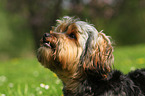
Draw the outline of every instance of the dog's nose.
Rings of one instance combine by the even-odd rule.
[[[45,33],[43,36],[43,42],[46,42],[46,37],[50,37],[51,35],[49,33]]]
[[[50,37],[50,34],[49,33],[45,33],[43,37]]]

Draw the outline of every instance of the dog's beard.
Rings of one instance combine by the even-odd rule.
[[[44,47],[40,47],[38,50],[37,57],[39,62],[45,67],[50,69],[50,65],[53,66],[54,62],[52,61],[54,61],[53,57],[53,53],[52,49],[51,49]]]

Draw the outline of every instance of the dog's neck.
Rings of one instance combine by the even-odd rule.
[[[76,73],[69,73],[62,71],[64,72],[59,72],[59,75],[58,76],[61,80],[63,82],[64,88],[65,91],[69,91],[73,93],[75,93],[79,90],[82,90],[78,87],[81,86],[82,82],[85,82],[83,81],[87,79],[85,78],[89,78],[86,80],[93,79],[95,79],[95,81],[99,81],[105,79],[106,77],[99,73],[93,70],[91,71],[87,70],[90,72],[83,72],[86,71],[82,69],[82,71],[80,68],[78,73],[76,70]],[[93,77],[95,78],[90,78]],[[94,80],[90,80],[92,81]]]
[[[63,86],[65,90],[70,90],[74,92],[78,89],[77,88],[80,84],[81,83],[80,80],[75,78],[76,72],[74,72],[72,73],[65,70],[61,71],[56,72],[56,73],[59,78],[59,80],[60,78],[62,82],[64,86]]]
[[[66,86],[68,81],[69,82],[72,78],[73,74],[72,73],[68,73],[63,71],[63,72],[56,73],[58,74],[56,75],[60,78],[58,79],[62,79],[60,80],[63,82]]]

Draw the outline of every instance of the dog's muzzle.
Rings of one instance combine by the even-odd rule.
[[[51,34],[47,33],[46,32],[43,36],[43,37],[40,41],[40,45],[45,47],[50,48],[52,49],[56,47],[56,43],[57,41],[56,37]]]

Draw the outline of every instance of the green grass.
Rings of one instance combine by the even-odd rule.
[[[129,46],[123,47],[119,47],[114,49],[114,53],[115,63],[114,62],[115,68],[116,68],[120,70],[124,73],[127,73],[132,70],[139,68],[145,68],[145,43],[144,45],[142,44],[143,45]]]
[[[61,96],[62,94],[62,85],[61,81],[57,78],[55,74],[51,72],[47,69],[43,67],[38,63],[36,58],[16,58],[6,61],[0,62],[0,96]],[[137,68],[141,68],[145,67],[145,45],[139,45],[135,46],[121,47],[115,48],[114,54],[115,60],[115,68],[116,68],[126,73]]]
[[[0,64],[0,94],[4,94],[7,96],[48,96],[49,93],[49,96],[59,96],[62,94],[61,89],[62,91],[62,86],[61,82],[56,76],[56,75],[40,65],[37,61],[37,60],[33,58],[29,59],[25,59],[15,58],[13,59],[8,61],[2,62]],[[46,87],[48,88],[45,88]]]

